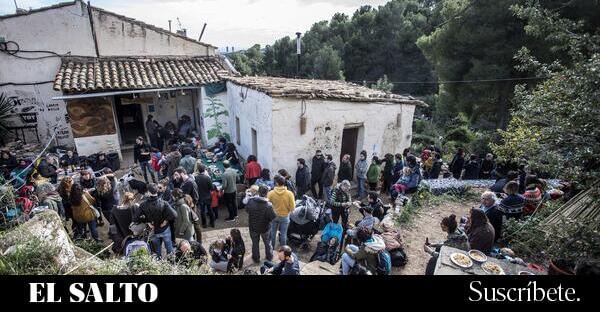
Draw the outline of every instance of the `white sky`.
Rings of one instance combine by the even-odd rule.
[[[187,29],[189,37],[197,39],[205,22],[208,24],[201,41],[220,47],[222,51],[227,46],[234,46],[236,50],[249,47],[255,43],[263,45],[271,44],[277,39],[287,35],[293,37],[297,31],[304,32],[315,22],[323,20],[329,20],[334,13],[341,12],[350,15],[362,5],[367,4],[377,7],[389,0],[91,0],[92,5],[148,23],[168,30],[168,20],[171,19],[173,32],[178,28],[177,17],[179,17],[183,28]],[[37,8],[63,2],[59,0],[17,0],[19,7],[24,9]],[[15,13],[13,0],[0,0],[0,15]]]

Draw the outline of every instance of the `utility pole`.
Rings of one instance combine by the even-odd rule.
[[[300,40],[301,33],[299,32],[296,33],[297,39],[296,37],[296,42],[297,52],[296,50],[297,58],[297,64],[296,77],[299,77],[300,62],[301,50],[301,38]]]

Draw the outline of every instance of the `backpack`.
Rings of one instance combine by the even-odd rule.
[[[386,249],[379,251],[377,255],[378,261],[376,269],[376,274],[379,275],[389,275],[391,272],[391,258],[390,254]]]
[[[141,240],[135,240],[126,245],[125,254],[126,257],[130,257],[134,252],[140,249],[146,249],[147,253],[150,253],[150,251],[147,243]]]
[[[407,262],[408,261],[407,256],[405,252],[402,248],[397,248],[395,249],[389,251],[389,252],[391,259],[391,265],[394,267],[399,267],[404,266]]]

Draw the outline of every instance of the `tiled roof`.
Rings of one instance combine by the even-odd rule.
[[[61,67],[55,77],[54,90],[61,91],[66,93],[108,90],[163,88],[176,87],[195,86],[222,81],[221,76],[229,73],[217,57],[146,57],[142,58],[124,57],[63,57]]]
[[[244,77],[227,77],[226,79],[238,85],[244,86],[264,93],[272,97],[286,97],[306,99],[313,99],[334,100],[352,102],[371,102],[390,103],[409,104],[426,106],[425,103],[410,96],[406,96],[388,93],[356,84],[342,81],[306,79],[296,79],[275,77],[253,76],[248,76]]]

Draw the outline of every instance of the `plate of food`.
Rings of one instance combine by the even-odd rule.
[[[462,268],[469,268],[473,266],[473,261],[466,254],[462,253],[455,252],[450,255],[450,260],[456,265]]]
[[[492,262],[487,262],[481,265],[482,269],[487,273],[493,275],[505,275],[505,273],[503,269],[497,264]]]
[[[468,252],[470,258],[475,261],[481,263],[486,262],[487,260],[487,256],[482,252],[478,250],[473,249]]]
[[[534,273],[527,271],[520,271],[519,270],[518,275],[535,275]]]

